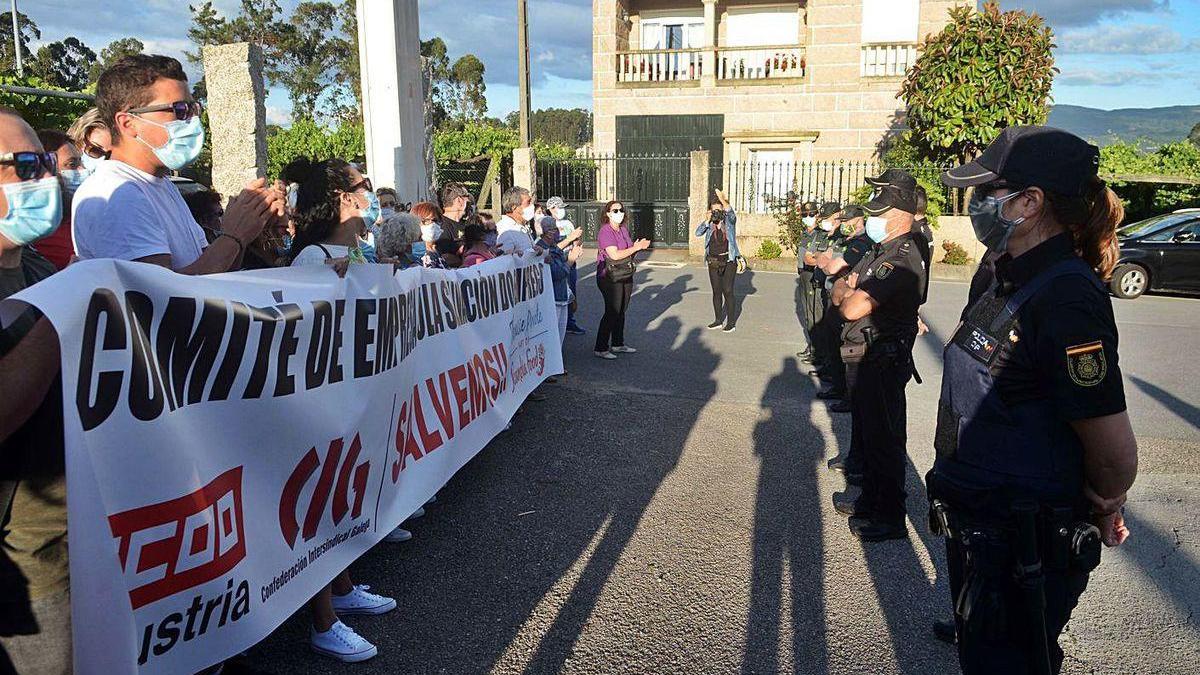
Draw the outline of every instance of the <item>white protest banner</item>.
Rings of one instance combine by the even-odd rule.
[[[415,511],[505,426],[521,402],[545,377],[563,371],[552,284],[541,259],[505,256],[462,271],[409,269],[393,275],[388,265],[354,265],[344,280],[322,266],[196,277],[177,275],[154,265],[103,260],[80,262],[4,303],[9,316],[25,301],[41,309],[57,329],[62,347],[74,654],[76,673],[191,673],[243,651],[267,635],[349,564]]]

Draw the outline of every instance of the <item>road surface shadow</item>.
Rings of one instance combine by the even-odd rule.
[[[761,402],[770,415],[756,425],[753,434],[755,453],[760,460],[753,534],[753,564],[742,673],[780,673],[779,652],[783,621],[791,621],[794,672],[799,673],[826,673],[828,669],[824,591],[822,517],[817,472],[824,469],[824,447],[816,443],[805,444],[801,439],[818,439],[824,436],[811,422],[807,406],[797,411],[793,405],[781,405],[794,400],[796,391],[806,381],[793,357],[784,358],[781,371],[767,383]],[[784,616],[786,606],[790,605],[791,617]],[[802,397],[811,406],[811,395]]]

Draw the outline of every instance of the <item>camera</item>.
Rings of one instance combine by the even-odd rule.
[[[720,209],[713,209],[710,215],[711,221],[715,223],[723,221],[725,217],[725,212]]]

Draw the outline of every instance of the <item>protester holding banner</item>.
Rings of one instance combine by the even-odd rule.
[[[496,254],[492,248],[487,242],[487,231],[482,224],[469,224],[463,231],[464,242],[463,247],[463,267],[470,267],[495,258]]]
[[[370,184],[357,169],[343,160],[333,159],[317,162],[302,157],[293,161],[282,172],[283,179],[298,184],[294,214],[297,231],[294,246],[299,252],[292,260],[291,266],[329,264],[338,267],[335,261],[346,260],[352,263],[364,263],[361,254],[355,256],[359,228],[373,215],[379,215],[370,205],[376,203],[363,195],[370,192]],[[345,570],[309,602],[312,613],[311,646],[315,652],[346,662],[360,662],[377,655],[377,648],[339,620],[339,614],[383,614],[396,608],[395,599],[370,593],[367,586],[355,586]],[[397,527],[407,540],[412,537],[407,531]]]
[[[111,258],[153,263],[184,274],[207,274],[239,269],[246,246],[255,239],[267,224],[285,216],[284,197],[258,178],[228,204],[218,239],[210,246],[168,174],[188,166],[199,156],[204,140],[200,104],[193,100],[184,70],[177,60],[164,56],[140,54],[120,58],[102,73],[97,84],[97,105],[102,121],[111,133],[112,148],[110,160],[103,162],[75,194],[73,214],[75,244],[80,259]]]
[[[557,314],[560,342],[564,341],[567,331],[568,309],[574,295],[569,286],[570,266],[576,262],[582,252],[582,244],[576,239],[567,253],[559,247],[560,236],[554,217],[545,217],[542,223],[542,234],[534,246],[545,252],[547,264],[549,264],[554,291]]]
[[[421,241],[419,247],[414,247],[413,256],[415,261],[423,267],[431,269],[444,269],[448,267],[446,262],[437,246],[437,242],[442,239],[443,232],[439,217],[438,209],[432,202],[420,202],[413,206],[412,213],[420,219]],[[459,259],[456,254],[454,260]]]
[[[0,669],[4,669],[4,651],[19,672],[68,673],[72,663],[63,419],[58,339],[52,326],[36,309],[28,308],[0,334],[0,522],[4,523],[0,554]],[[55,153],[47,153],[31,127],[12,109],[0,108],[0,154],[9,159],[0,160],[0,188],[3,192],[0,220],[0,300],[52,276],[56,267],[28,246],[54,232],[60,221],[62,200]]]
[[[514,186],[507,189],[501,197],[501,209],[504,214],[497,224],[497,247],[505,254],[523,254],[534,249],[534,242],[526,225],[535,218],[535,205],[531,193],[524,187]]]
[[[636,349],[626,345],[624,331],[626,314],[632,295],[634,264],[633,258],[637,253],[650,248],[650,241],[646,239],[632,240],[628,229],[623,225],[626,213],[621,201],[609,201],[602,212],[597,245],[597,283],[605,302],[605,311],[600,323],[595,344],[595,356],[612,361],[617,353],[636,353]]]

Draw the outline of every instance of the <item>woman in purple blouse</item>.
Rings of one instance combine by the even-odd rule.
[[[650,247],[650,240],[640,239],[634,242],[627,228],[623,226],[626,213],[622,203],[618,201],[610,201],[601,215],[600,231],[597,236],[597,283],[605,302],[605,309],[597,334],[595,345],[595,355],[600,358],[611,360],[616,358],[617,353],[635,354],[635,349],[625,344],[624,330],[625,316],[632,294],[632,278],[614,283],[609,277],[606,260],[618,261],[626,259]]]

